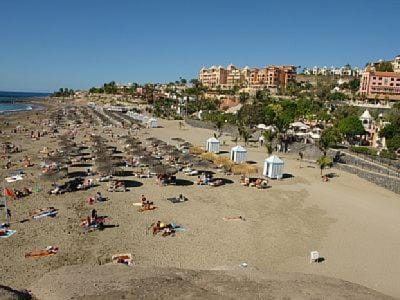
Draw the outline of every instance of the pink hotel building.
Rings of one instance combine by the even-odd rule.
[[[376,99],[383,100],[387,99],[400,101],[400,73],[387,72],[364,71],[361,76],[360,87],[359,91],[361,95],[365,95],[369,99]]]

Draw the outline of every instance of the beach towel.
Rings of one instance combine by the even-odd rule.
[[[16,230],[5,230],[5,235],[0,235],[0,238],[7,238],[11,236],[17,232]]]
[[[48,211],[36,214],[35,214],[31,217],[34,219],[39,219],[47,217],[54,217],[56,216],[58,212],[57,210],[52,210],[54,211]]]
[[[152,207],[148,208],[142,208],[138,209],[138,212],[141,212],[152,211],[158,208],[155,206]]]
[[[174,203],[179,203],[186,202],[188,199],[185,197],[183,200],[183,201],[177,197],[173,197],[171,198],[167,198],[168,202],[169,200],[170,202],[176,204]]]
[[[171,223],[171,225],[174,231],[185,231],[187,230],[183,227],[178,225],[175,224],[177,223]]]
[[[13,197],[14,195],[14,194],[13,190],[8,188],[4,188],[3,193],[4,196],[7,197]]]
[[[44,250],[36,250],[29,252],[25,254],[25,258],[35,258],[51,256],[55,255],[58,251],[58,247],[53,247],[51,246]]]
[[[133,266],[134,265],[132,257],[132,254],[128,253],[126,254],[117,254],[112,256],[112,262],[118,264],[124,264],[129,266]]]
[[[17,176],[6,177],[5,180],[9,183],[15,182],[20,180],[24,180],[23,179],[22,175],[15,175]]]
[[[140,202],[135,202],[137,203],[133,203],[133,206],[142,206],[142,203]]]
[[[238,217],[223,217],[222,219],[225,221],[244,221],[246,220],[242,217],[240,216]]]

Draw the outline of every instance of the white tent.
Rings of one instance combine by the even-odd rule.
[[[264,161],[263,175],[274,179],[281,179],[283,176],[283,172],[284,162],[278,157],[274,155],[273,155],[269,157]]]
[[[214,137],[207,139],[206,144],[206,151],[214,153],[219,153],[220,144],[219,140]]]
[[[236,146],[231,148],[230,155],[231,160],[235,162],[236,163],[242,163],[246,161],[247,150],[241,146],[239,145]]]

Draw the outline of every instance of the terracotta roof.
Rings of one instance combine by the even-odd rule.
[[[374,71],[370,72],[372,76],[373,75],[383,77],[395,77],[400,78],[400,73],[390,72],[378,72],[380,71],[372,72]]]

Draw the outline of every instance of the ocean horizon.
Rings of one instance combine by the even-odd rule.
[[[0,113],[10,112],[23,111],[31,110],[33,109],[32,105],[25,104],[22,102],[30,101],[36,98],[46,97],[50,95],[49,93],[26,92],[16,92],[4,91],[0,91]]]

